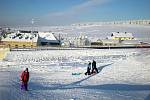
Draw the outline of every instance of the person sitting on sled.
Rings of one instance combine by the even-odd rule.
[[[91,62],[89,61],[87,68],[87,73],[86,71],[85,75],[91,75]]]
[[[28,86],[29,76],[28,68],[26,68],[22,73],[20,78],[22,83],[21,84],[21,89],[25,89],[27,91],[28,90]]]

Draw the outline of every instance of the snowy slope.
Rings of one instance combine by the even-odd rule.
[[[150,66],[149,68],[150,62],[150,49],[119,49],[107,50],[85,49],[83,50],[59,50],[37,51],[11,51],[7,56],[5,60],[0,62],[1,66],[0,77],[0,100],[60,100],[118,100],[150,100]],[[19,76],[23,68],[24,67],[29,67],[30,75],[31,76],[29,84],[29,91],[27,92],[20,90],[19,85]],[[89,76],[85,76],[84,73],[86,70],[87,62],[93,60],[94,58],[97,62],[97,66],[100,72],[99,74]],[[72,75],[72,73],[82,73],[79,75]]]

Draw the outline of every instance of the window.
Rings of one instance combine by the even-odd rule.
[[[8,47],[11,47],[10,43],[9,45],[8,43]]]
[[[116,37],[115,36],[115,40],[118,40],[120,38]]]
[[[113,37],[113,34],[111,34],[111,37]]]
[[[18,45],[15,45],[15,48],[18,48]]]
[[[26,39],[30,38],[28,37],[28,36],[24,38]]]
[[[24,46],[23,44],[23,48],[26,48],[25,44]]]

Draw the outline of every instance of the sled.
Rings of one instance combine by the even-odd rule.
[[[72,75],[81,75],[83,73],[72,73]]]

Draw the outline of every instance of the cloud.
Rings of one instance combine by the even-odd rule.
[[[89,1],[85,2],[82,4],[75,6],[74,9],[79,11],[84,9],[84,10],[94,6],[101,5],[111,0],[87,0]]]
[[[93,11],[93,7],[98,7],[107,3],[111,1],[112,0],[84,0],[86,1],[80,4],[76,5],[75,5],[70,8],[69,8],[66,10],[58,12],[52,12],[44,16],[41,17],[44,17],[39,19],[41,19],[41,23],[46,24],[44,23],[49,23],[55,25],[62,24],[60,25],[64,24],[68,24],[75,23],[81,21],[81,20],[80,16],[84,15],[90,12],[91,11]]]
[[[81,4],[77,5],[74,6],[67,10],[59,12],[57,12],[49,14],[51,16],[62,16],[67,15],[65,16],[78,14],[89,11],[90,9],[91,8],[97,6],[99,6],[111,1],[112,0],[85,0],[85,2]]]

